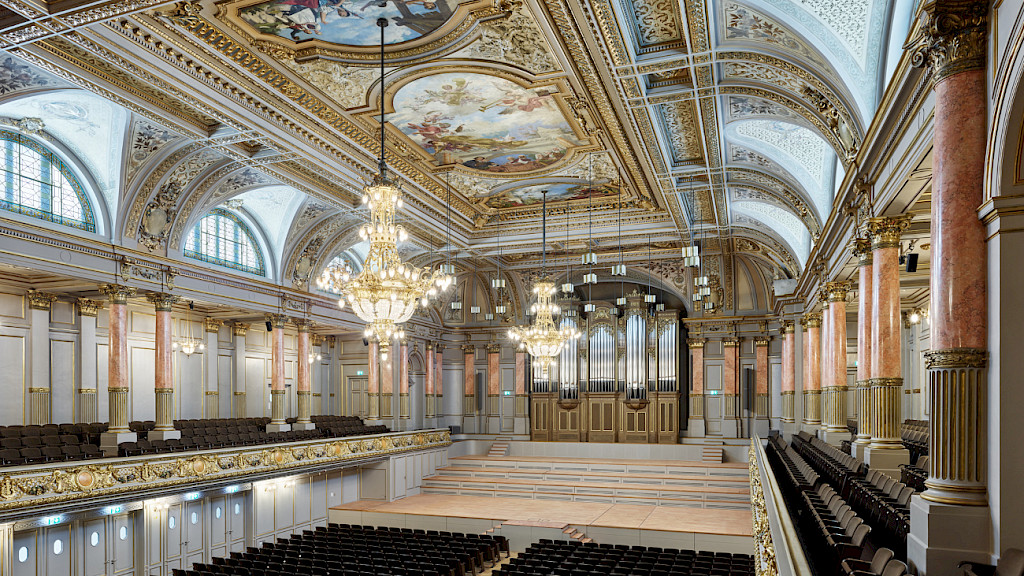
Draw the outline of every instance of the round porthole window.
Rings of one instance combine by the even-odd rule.
[[[168,525],[170,529],[174,529],[176,524],[176,520],[174,516],[169,516],[168,521]]]
[[[128,531],[126,526],[121,526],[119,530],[119,539],[123,541],[124,540],[126,540],[128,535]]]
[[[53,542],[53,555],[60,555],[63,550],[63,544],[62,540],[58,539]]]
[[[192,512],[190,517],[190,521],[193,525],[197,524],[198,520],[198,516],[196,512]]]
[[[222,515],[222,510],[219,506],[215,508],[215,517],[218,519],[220,519]]]
[[[98,532],[94,531],[90,536],[90,544],[93,548],[94,547],[98,546],[99,541],[99,537]]]
[[[235,515],[239,515],[240,513],[240,504],[236,503],[234,506],[234,513]]]
[[[28,558],[28,551],[27,547],[23,546],[18,549],[18,562],[22,563],[26,562]]]

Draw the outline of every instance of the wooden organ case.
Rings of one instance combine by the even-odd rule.
[[[537,366],[533,367],[530,391],[531,415],[531,439],[536,441],[611,442],[642,443],[679,443],[680,408],[680,323],[678,310],[650,310],[644,294],[634,292],[627,297],[625,309],[620,311],[609,305],[598,305],[583,317],[574,302],[564,302],[560,325],[574,324],[583,334],[578,340],[567,343],[558,359],[545,373]]]

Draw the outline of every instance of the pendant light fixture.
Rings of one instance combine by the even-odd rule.
[[[570,229],[570,217],[571,207],[569,202],[566,202],[565,213],[565,235],[564,252],[566,260],[566,268],[565,281],[561,286],[562,293],[566,297],[573,293],[575,287],[571,280],[572,275],[571,260],[569,247]]]
[[[187,356],[205,351],[205,345],[201,339],[194,336],[190,313],[194,308],[194,302],[190,300],[186,314],[185,335],[172,343],[172,350],[180,351]]]
[[[418,269],[403,262],[398,253],[397,243],[408,239],[405,228],[396,224],[396,211],[403,206],[400,188],[388,177],[385,153],[384,66],[384,31],[388,24],[387,18],[379,18],[377,24],[381,30],[380,68],[380,156],[378,160],[378,173],[370,184],[365,187],[362,201],[370,210],[370,222],[359,229],[361,237],[369,240],[370,245],[362,271],[344,286],[341,306],[346,301],[351,305],[355,314],[367,324],[364,336],[378,341],[381,360],[386,362],[391,340],[405,336],[401,325],[412,317],[418,303],[427,307],[430,298],[449,287],[453,282],[451,275],[444,271],[432,271],[428,268]]]
[[[556,292],[555,283],[547,277],[546,260],[546,200],[547,192],[545,189],[542,193],[543,204],[542,221],[542,277],[534,284],[533,291],[537,301],[530,307],[534,315],[533,325],[515,327],[509,330],[509,336],[512,341],[518,343],[518,347],[527,351],[546,379],[548,373],[548,369],[558,356],[568,340],[578,338],[581,333],[576,327],[570,326],[558,328],[554,319],[560,312],[559,307],[551,301]]]

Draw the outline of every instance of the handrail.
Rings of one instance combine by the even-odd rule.
[[[768,461],[761,439],[753,438],[750,443],[749,458],[751,504],[755,550],[755,566],[757,576],[814,576],[805,555],[794,524],[790,516],[780,488]]]

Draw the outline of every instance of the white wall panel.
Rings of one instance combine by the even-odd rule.
[[[50,353],[51,395],[51,422],[57,423],[72,422],[76,420],[75,404],[77,375],[75,370],[76,362],[76,344],[74,340],[51,340]]]
[[[204,400],[203,379],[203,372],[206,355],[199,353],[190,356],[178,352],[173,355],[174,369],[176,376],[176,397],[178,409],[175,417],[179,419],[194,419],[203,417],[202,406]]]
[[[8,395],[4,402],[0,403],[0,423],[7,425],[22,424],[26,422],[24,401],[27,391],[25,378],[26,374],[26,340],[24,336],[20,336],[0,334],[0,366],[4,366],[0,373],[0,389],[7,391],[22,391],[22,393]]]
[[[129,364],[131,388],[131,411],[129,415],[129,420],[155,420],[155,351],[152,345],[141,345],[129,343]]]

